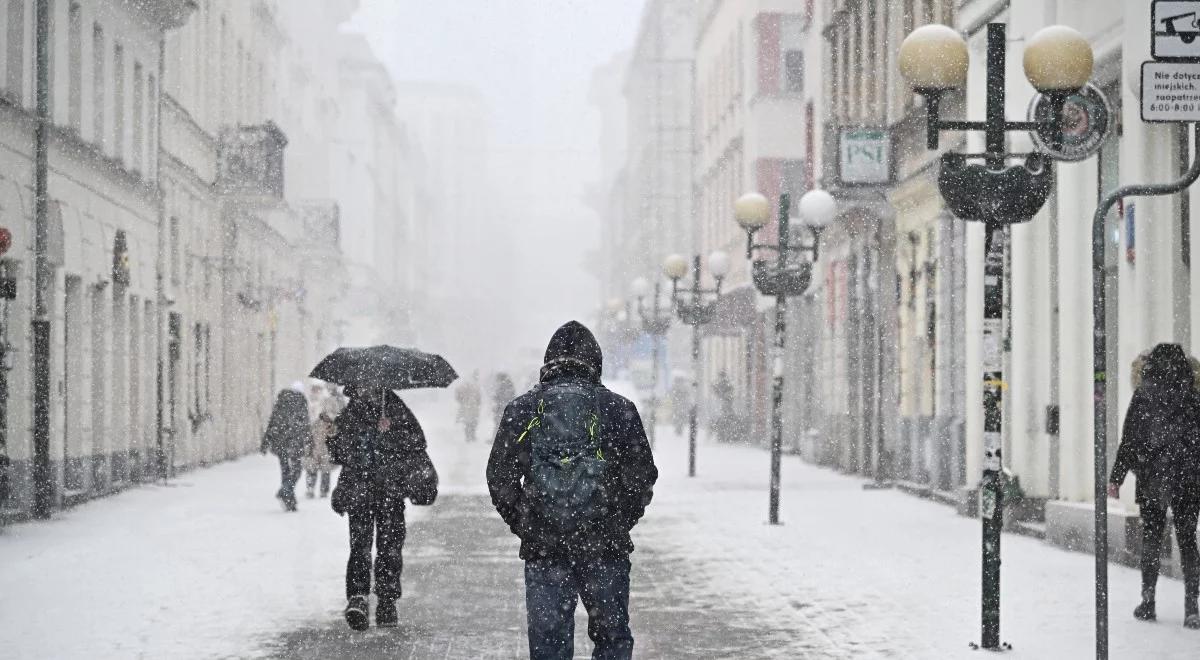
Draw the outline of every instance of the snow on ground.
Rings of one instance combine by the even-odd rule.
[[[277,471],[274,458],[255,456],[186,474],[166,486],[145,486],[59,514],[51,521],[0,527],[0,658],[177,658],[254,657],[283,631],[339,622],[346,546],[346,523],[329,510],[327,501],[301,499],[299,514],[283,514],[272,498]],[[701,444],[698,478],[685,477],[686,441],[663,426],[655,453],[663,473],[647,518],[635,531],[635,541],[648,558],[668,556],[683,579],[662,580],[676,586],[679,618],[704,608],[756,613],[733,623],[753,632],[777,658],[975,658],[966,644],[979,638],[979,524],[938,505],[893,491],[862,491],[862,480],[809,466],[792,456],[784,458],[783,527],[766,526],[768,455],[760,449]],[[1004,536],[1002,634],[1020,658],[1088,658],[1092,649],[1092,562],[1089,555],[1067,553],[1027,537]],[[1112,566],[1112,658],[1196,658],[1200,634],[1182,629],[1182,586],[1177,580],[1161,580],[1158,624],[1136,623],[1129,614],[1139,591],[1136,571]],[[465,445],[458,436],[447,392],[409,396],[426,429],[445,492],[485,494],[482,471],[491,425],[481,424],[479,443]],[[429,511],[413,507],[409,519],[419,526]]]
[[[260,643],[281,631],[317,620],[337,617],[344,604],[344,571],[348,545],[346,521],[331,511],[327,499],[303,499],[303,478],[298,486],[300,512],[284,514],[273,495],[278,486],[278,464],[274,456],[253,456],[184,474],[166,486],[143,486],[57,514],[51,521],[21,524],[0,529],[0,639],[0,658],[151,658],[246,657]],[[451,462],[438,453],[464,444],[448,441],[447,415],[433,397],[422,394],[414,408],[425,424],[436,463]],[[408,521],[418,520],[427,512],[419,507],[408,507]]]
[[[744,602],[761,612],[763,628],[797,631],[797,639],[779,640],[793,654],[778,657],[897,657],[921,659],[978,658],[967,643],[979,640],[980,530],[979,520],[960,517],[947,507],[894,491],[863,491],[863,481],[784,457],[781,527],[767,526],[769,455],[760,449],[704,444],[698,450],[698,477],[686,478],[686,441],[663,429],[656,455],[662,475],[646,520],[635,532],[635,543],[689,556],[686,569],[696,573],[697,601],[709,593]],[[1001,638],[1015,647],[1010,657],[1067,659],[1094,657],[1093,561],[1090,555],[1066,552],[1034,539],[1005,534],[1003,542]],[[1140,577],[1134,569],[1111,566],[1111,658],[1200,658],[1200,633],[1183,629],[1182,583],[1176,580],[1159,580],[1158,624],[1137,623],[1130,614],[1139,597]]]

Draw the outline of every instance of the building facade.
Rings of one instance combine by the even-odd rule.
[[[47,493],[51,507],[62,506],[256,450],[276,391],[304,377],[320,357],[347,340],[347,300],[353,301],[349,263],[366,260],[380,299],[365,312],[368,326],[385,327],[401,316],[408,299],[387,292],[409,286],[401,261],[379,258],[408,251],[419,193],[402,125],[395,116],[389,76],[356,38],[337,31],[358,7],[352,0],[326,3],[302,16],[292,3],[211,0],[149,3],[50,1],[49,32],[38,35],[34,0],[10,0],[0,9],[0,160],[0,224],[13,234],[13,246],[0,260],[0,519],[20,519],[33,514],[34,493]],[[48,39],[50,95],[47,258],[54,271],[48,295],[50,331],[50,446],[42,451],[33,441],[32,343],[34,232],[35,45],[38,38]],[[359,186],[335,178],[339,154],[355,154],[368,163]],[[352,246],[369,245],[369,260],[347,252],[347,224],[355,230]],[[342,59],[311,49],[337,36]],[[49,465],[36,483],[34,465],[39,459]]]

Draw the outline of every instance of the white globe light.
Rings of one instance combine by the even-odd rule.
[[[735,219],[742,228],[748,231],[754,231],[764,226],[770,221],[771,215],[770,203],[765,196],[756,192],[751,192],[743,195],[736,200],[734,206]]]
[[[726,252],[718,250],[711,253],[708,258],[708,267],[710,272],[714,277],[719,279],[724,277],[729,272],[730,264],[730,260],[729,256]]]
[[[650,289],[650,285],[646,278],[642,277],[635,278],[631,285],[632,292],[636,298],[642,298],[649,294]]]
[[[1030,38],[1024,50],[1023,63],[1026,76],[1034,88],[1041,92],[1068,92],[1080,89],[1088,82],[1093,73],[1094,57],[1091,45],[1083,35],[1075,29],[1060,24],[1042,28]]]
[[[965,86],[969,63],[969,55],[966,41],[960,33],[945,25],[931,24],[916,29],[905,38],[899,49],[898,62],[901,75],[917,90],[944,90]]]
[[[663,272],[669,279],[678,280],[684,277],[688,274],[690,267],[688,260],[685,256],[678,254],[672,254],[664,259],[663,266]]]
[[[830,193],[819,189],[814,189],[805,193],[799,200],[798,208],[801,218],[807,226],[813,229],[822,229],[829,225],[836,216],[837,208],[836,201]]]

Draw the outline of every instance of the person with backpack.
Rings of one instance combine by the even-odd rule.
[[[605,388],[601,383],[602,351],[590,330],[574,320],[557,329],[549,343],[537,385],[507,405],[491,451],[486,474],[492,501],[502,519],[520,540],[520,557],[524,560],[530,658],[536,660],[572,658],[576,601],[581,599],[589,615],[589,635],[595,645],[593,659],[619,660],[632,658],[633,639],[629,623],[631,530],[643,515],[658,474],[639,413],[633,403]]]
[[[1134,610],[1135,619],[1156,621],[1155,597],[1163,538],[1169,508],[1173,519],[1185,584],[1185,627],[1200,630],[1200,549],[1197,545],[1197,522],[1200,517],[1200,397],[1195,386],[1196,372],[1180,345],[1163,343],[1156,346],[1144,360],[1137,386],[1126,414],[1121,441],[1110,476],[1108,491],[1110,497],[1119,497],[1119,489],[1130,470],[1137,476],[1135,495],[1142,521],[1143,538],[1141,555],[1142,601]]]
[[[333,511],[349,517],[350,552],[346,572],[346,598],[345,619],[352,629],[360,631],[369,628],[368,599],[372,584],[372,544],[375,548],[374,567],[374,588],[377,598],[375,620],[378,627],[394,627],[399,623],[395,602],[401,597],[402,550],[406,535],[404,498],[416,505],[431,505],[437,497],[438,477],[426,449],[426,440],[420,424],[410,410],[394,392],[380,388],[360,389],[346,388],[351,401],[338,418],[336,432],[329,444],[332,461],[342,466],[331,500]]]
[[[297,510],[295,487],[301,473],[301,458],[311,441],[309,413],[302,383],[293,383],[290,388],[279,391],[259,449],[264,455],[269,451],[276,455],[280,463],[281,484],[275,496],[280,502],[285,511],[293,512]]]

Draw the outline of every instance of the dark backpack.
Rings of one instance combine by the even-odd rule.
[[[557,533],[565,536],[600,520],[604,514],[606,496],[603,485],[603,477],[607,464],[601,448],[599,412],[596,389],[569,383],[539,389],[537,414],[527,425],[517,443],[529,442],[530,472],[526,483],[527,503],[531,511]]]

